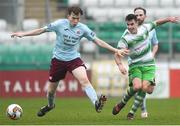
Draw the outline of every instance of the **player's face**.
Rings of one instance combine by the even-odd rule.
[[[142,25],[146,17],[146,15],[145,15],[143,10],[139,9],[138,9],[133,13],[136,15],[137,19],[139,25]]]
[[[69,18],[70,23],[72,26],[76,26],[80,20],[80,14],[78,15],[73,14],[75,13],[70,13],[72,14],[68,15],[68,20]]]
[[[130,32],[130,33],[135,34],[137,33],[138,22],[133,19],[133,20],[125,22],[127,23],[127,27]]]

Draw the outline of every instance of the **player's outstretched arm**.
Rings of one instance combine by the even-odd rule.
[[[34,36],[39,35],[45,32],[45,28],[38,28],[40,29],[30,30],[32,31],[20,32],[15,32],[11,34],[12,39],[14,37],[21,37],[19,38],[26,36]]]
[[[114,53],[116,53],[120,56],[123,57],[123,56],[128,54],[129,52],[129,50],[127,49],[117,49],[113,47],[104,41],[98,38],[97,37],[94,41],[96,44],[111,51]]]
[[[157,25],[161,25],[168,22],[177,23],[180,21],[180,17],[169,17],[165,18],[159,19],[155,21]]]

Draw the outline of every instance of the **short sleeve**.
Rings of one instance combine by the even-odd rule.
[[[126,40],[122,37],[119,41],[117,47],[118,49],[127,48],[128,48],[128,46]]]
[[[151,31],[152,33],[151,43],[154,45],[157,45],[159,43],[157,37],[155,29]]]
[[[86,26],[84,26],[84,30],[85,32],[83,37],[87,38],[89,41],[94,41],[96,37],[96,34]]]
[[[60,25],[61,21],[62,20],[58,20],[56,21],[51,23],[44,27],[45,28],[47,32],[56,32],[59,25]]]
[[[144,24],[144,25],[147,29],[149,32],[153,30],[157,25],[156,22],[151,22],[147,24]]]

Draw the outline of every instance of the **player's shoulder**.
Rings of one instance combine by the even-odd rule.
[[[127,28],[122,35],[121,38],[125,38],[124,39],[129,37],[131,34],[128,30]]]
[[[153,22],[148,22],[146,23],[145,23],[139,26],[138,29],[143,31],[146,30],[144,31],[149,31],[149,28],[151,28],[153,24],[151,23]]]
[[[157,25],[155,21],[150,21],[148,22],[143,24],[142,26],[149,27],[154,27],[154,29]]]
[[[149,25],[150,25],[149,21],[148,23],[145,23],[140,26],[140,28],[147,28],[148,26]]]
[[[155,21],[148,21],[142,24],[143,25],[153,24],[153,22]]]
[[[53,21],[57,24],[64,24],[62,25],[68,24],[68,19],[60,19]]]
[[[129,32],[127,28],[122,35],[121,38],[121,40],[125,40],[129,38],[129,36],[131,36],[130,32]]]
[[[127,28],[122,35],[122,37],[129,35],[130,33]]]
[[[91,31],[91,30],[86,24],[79,22],[77,26],[75,26],[83,31]]]
[[[143,27],[148,27],[148,26],[153,24],[153,21],[148,21],[150,22],[146,22],[141,25]]]
[[[80,23],[79,21],[78,26],[83,28],[87,28],[89,27],[85,24],[81,22]]]

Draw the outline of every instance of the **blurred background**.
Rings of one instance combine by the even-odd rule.
[[[77,5],[81,7],[85,13],[83,16],[81,21],[89,26],[89,28],[96,32],[97,36],[109,43],[111,45],[115,47],[126,27],[124,19],[127,14],[132,13],[134,8],[139,6],[144,7],[147,11],[147,22],[160,18],[171,16],[180,16],[180,0],[1,0],[0,5],[0,96],[5,97],[40,97],[44,96],[47,88],[48,71],[54,45],[54,41],[57,36],[53,33],[47,33],[37,36],[11,39],[10,33],[17,31],[26,31],[42,27],[55,20],[61,18],[66,18],[66,10],[68,6]],[[161,98],[180,97],[180,93],[178,89],[180,89],[180,61],[180,24],[174,24],[168,23],[161,26],[156,29],[159,42],[159,49],[156,57],[157,65],[156,81],[157,83],[156,89],[152,95],[147,97],[154,98]],[[99,94],[104,93],[110,96],[122,96],[127,88],[128,80],[127,76],[121,75],[113,60],[113,54],[105,49],[99,47],[83,38],[79,50],[88,68],[88,76]],[[68,74],[65,80],[61,81],[57,91],[57,96],[71,97],[72,96],[84,96],[80,86],[76,80],[69,74]]]

